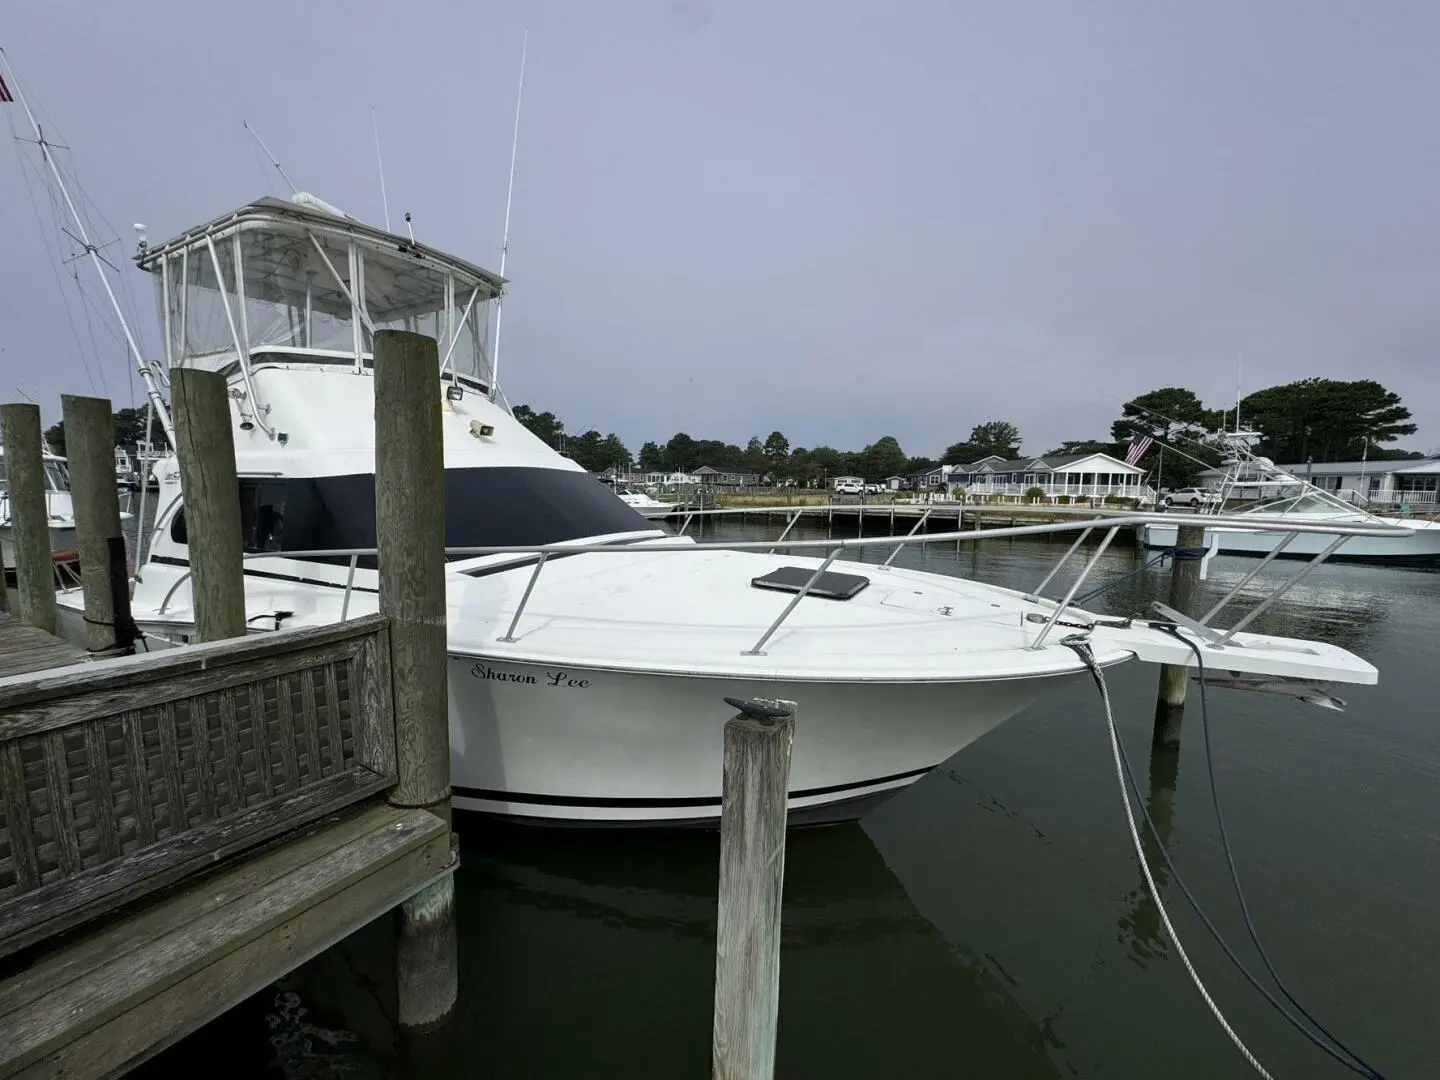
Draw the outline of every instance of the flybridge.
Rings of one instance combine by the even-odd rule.
[[[265,197],[155,247],[142,243],[136,262],[155,276],[167,367],[194,366],[241,376],[250,407],[242,410],[268,435],[263,404],[256,402],[250,376],[258,354],[279,354],[286,362],[351,363],[358,372],[369,365],[377,330],[401,329],[433,336],[439,343],[443,371],[488,393],[494,381],[488,342],[489,303],[503,293],[503,278],[455,257],[355,220],[314,199],[298,194],[293,201]]]

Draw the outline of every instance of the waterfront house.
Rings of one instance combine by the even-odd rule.
[[[763,483],[763,475],[743,468],[717,468],[706,465],[694,470],[694,476],[697,482],[705,485],[721,487],[747,487],[758,486]]]
[[[993,455],[976,462],[943,467],[944,483],[952,489],[963,489],[967,497],[980,498],[998,497],[1005,501],[1021,501],[1031,489],[1038,488],[1046,498],[1103,498],[1109,496],[1140,499],[1153,498],[1153,492],[1144,482],[1147,471],[1108,454],[1096,453],[1083,455],[1052,455],[1006,459]]]

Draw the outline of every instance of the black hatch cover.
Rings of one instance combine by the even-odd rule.
[[[821,574],[811,587],[807,595],[839,600],[849,600],[869,585],[869,578],[865,576],[827,571]],[[813,569],[795,566],[784,566],[762,576],[752,579],[752,585],[758,588],[799,593],[815,574]]]

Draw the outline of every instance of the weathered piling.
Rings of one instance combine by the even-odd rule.
[[[1206,540],[1204,527],[1192,525],[1178,526],[1172,565],[1169,606],[1181,614],[1192,616]],[[1162,665],[1159,676],[1154,731],[1156,741],[1178,742],[1185,703],[1190,669],[1188,665]]]
[[[87,649],[92,654],[130,651],[137,636],[131,615],[126,570],[126,553],[121,526],[114,462],[114,423],[110,400],[62,394],[62,408],[71,493],[80,561]]]
[[[171,376],[172,404],[184,502],[186,536],[191,573],[192,602],[199,641],[214,641],[242,636],[247,632],[242,555],[243,540],[232,426],[226,376],[219,373],[178,366]]]
[[[447,643],[444,571],[445,520],[444,467],[438,346],[433,338],[401,331],[379,331],[375,337],[375,490],[380,610],[390,618],[391,665],[395,699],[398,782],[388,797],[394,807],[426,809],[450,821],[450,754],[448,728]],[[457,952],[453,875],[446,875],[401,905],[397,915],[398,1020],[403,1030],[424,1031],[441,1025],[454,1010],[458,989]]]
[[[787,701],[730,702],[742,706],[741,712],[725,724],[716,967],[712,1054],[712,1080],[769,1080],[773,1075],[778,1018],[781,921],[788,789],[796,705]]]
[[[3,430],[4,459],[8,480],[10,527],[17,579],[15,592],[5,602],[6,609],[28,623],[51,634],[56,632],[56,592],[49,529],[40,410],[34,403],[0,405],[0,426]]]

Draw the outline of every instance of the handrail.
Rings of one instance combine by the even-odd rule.
[[[920,517],[905,537],[907,540],[915,535],[927,521],[934,507],[927,509]],[[903,541],[894,547],[894,549],[882,564],[884,568],[889,568],[894,560],[905,545]]]
[[[1335,536],[1336,540],[1300,572],[1282,586],[1226,634],[1227,642],[1351,536],[1400,537],[1413,535],[1413,530],[1399,526],[1346,523],[1312,524],[1255,516],[1134,513],[1126,515],[985,530],[965,530],[942,533],[918,533],[927,516],[923,515],[907,536],[811,540],[672,542],[662,536],[639,536],[636,543],[567,543],[532,545],[449,546],[444,553],[454,556],[526,555],[539,556],[502,642],[514,643],[514,632],[532,594],[543,566],[550,555],[629,552],[660,553],[718,550],[729,551],[827,551],[822,565],[745,655],[764,655],[759,651],[805,596],[809,595],[814,582],[843,552],[893,545],[894,549],[883,565],[887,569],[900,549],[909,545],[942,542],[972,542],[1079,530],[1079,537],[1029,599],[1036,600],[1048,582],[1096,528],[1106,528],[1105,538],[1049,617],[1030,649],[1039,649],[1119,530],[1128,526],[1190,524],[1252,532],[1280,531],[1288,534],[1281,548],[1301,532]],[[377,555],[375,547],[244,553],[242,559],[350,558],[341,617],[347,617],[358,558]],[[163,614],[180,586],[192,576],[189,568],[168,587],[157,612]],[[1208,622],[1258,571],[1258,566],[1201,621]]]
[[[1230,603],[1232,599],[1272,561],[1281,554],[1296,537],[1296,533],[1292,532],[1284,536],[1278,544],[1274,547],[1200,619],[1201,624],[1206,624]]]
[[[762,634],[751,649],[746,651],[742,655],[764,656],[763,647],[803,598],[809,594],[811,589],[834,561],[839,553],[838,549],[830,553],[791,600],[780,614]]]
[[[1038,599],[1048,584],[1068,562],[1070,558],[1074,553],[1093,532],[1093,528],[1087,528],[1078,536],[1071,546],[1030,595]]]
[[[506,634],[499,640],[506,643],[511,643],[515,642],[514,632],[548,557],[548,554],[542,554],[538,560],[522,595],[521,600],[514,613]]]
[[[785,528],[775,542],[777,544],[782,543],[799,520],[801,516],[797,511],[790,514]],[[773,546],[769,549],[769,554],[774,554],[777,549]],[[688,517],[685,524],[688,525]]]
[[[342,604],[341,617],[342,622],[346,620],[353,589],[353,585],[359,557],[359,554],[352,554],[348,566],[348,570],[344,596]]]
[[[1030,648],[1036,650],[1042,647],[1046,638],[1064,611],[1067,610],[1080,586],[1104,553],[1119,530],[1117,525],[1108,531],[1101,543],[1051,615]]]

